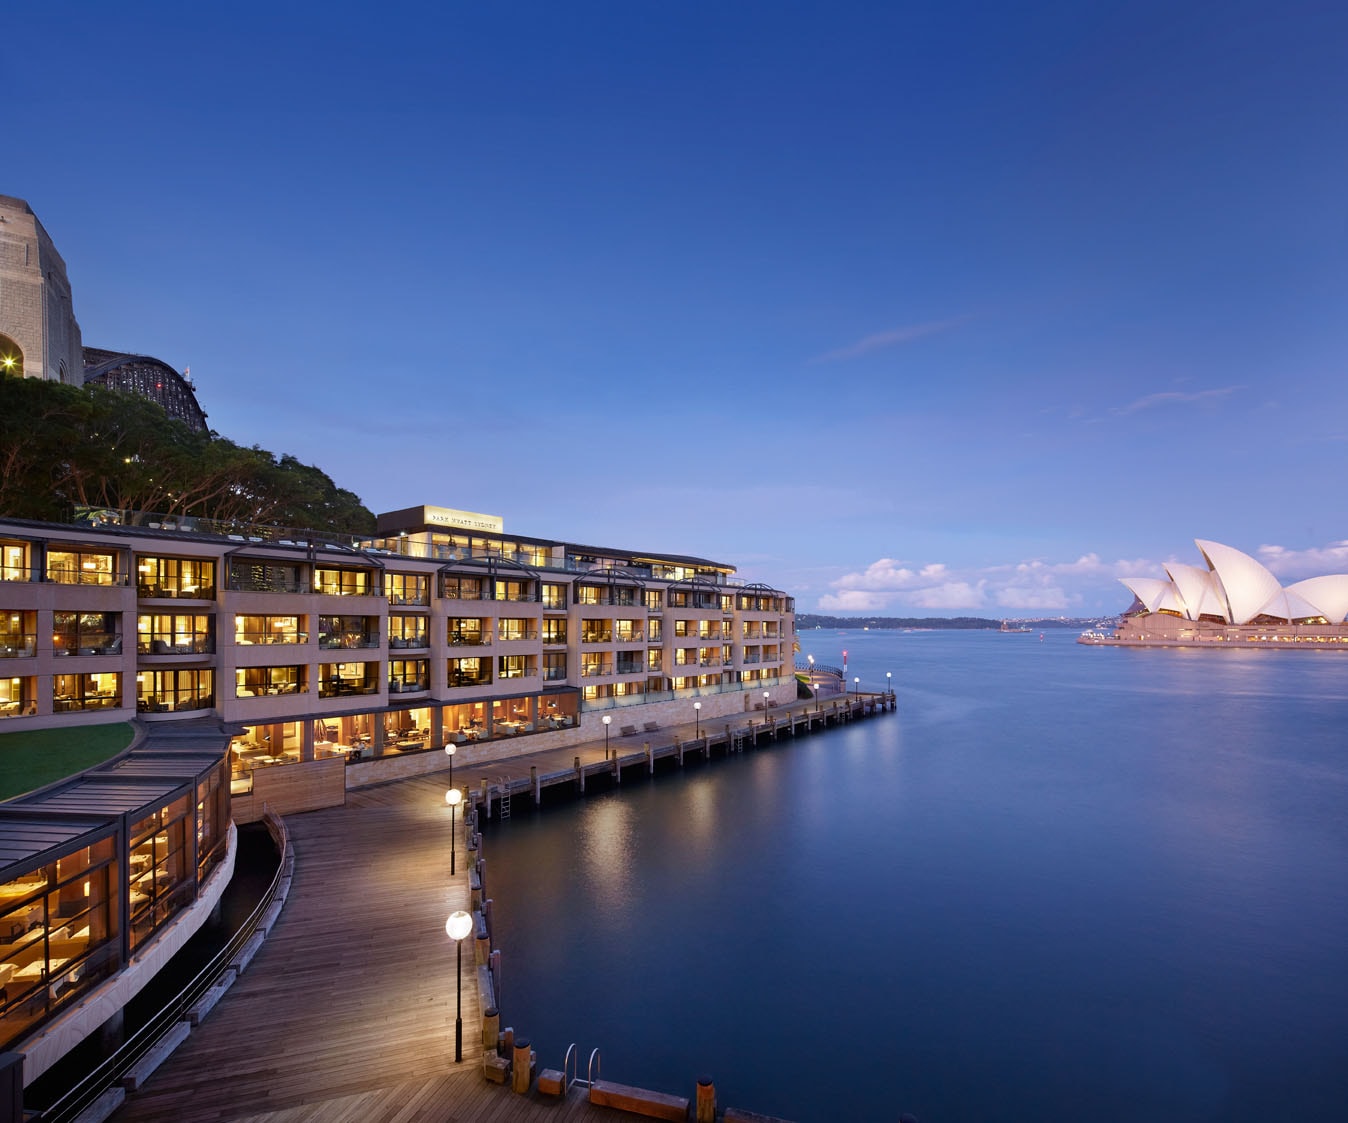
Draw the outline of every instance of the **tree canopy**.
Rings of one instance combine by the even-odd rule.
[[[110,508],[362,535],[374,533],[375,518],[354,493],[336,486],[326,473],[287,454],[278,456],[257,446],[244,447],[214,433],[200,433],[167,416],[157,404],[136,395],[95,386],[75,387],[39,379],[0,378],[0,516],[48,521],[70,521],[76,507]]]

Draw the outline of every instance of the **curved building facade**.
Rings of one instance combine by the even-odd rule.
[[[1208,540],[1194,540],[1208,568],[1176,564],[1166,565],[1166,578],[1144,577],[1119,579],[1136,597],[1113,636],[1083,636],[1083,642],[1143,645],[1181,645],[1219,643],[1284,647],[1294,643],[1348,649],[1348,574],[1319,576],[1283,586],[1276,576],[1256,559],[1234,547]]]

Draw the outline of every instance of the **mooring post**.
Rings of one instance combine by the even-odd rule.
[[[644,744],[644,751],[647,759],[648,769],[648,776],[653,778],[654,772],[654,757],[651,742],[647,741]]]
[[[541,805],[541,789],[538,771],[538,767],[535,765],[530,767],[530,779],[533,792],[533,799],[535,807]]]
[[[515,1093],[523,1094],[528,1092],[532,1081],[532,1068],[531,1045],[530,1039],[526,1037],[517,1037],[514,1042],[512,1066],[512,1089]]]
[[[578,754],[574,759],[574,765],[579,794],[584,794],[585,790],[585,778],[583,769],[581,765],[581,759]]]
[[[491,796],[488,777],[481,777],[481,803],[486,809],[486,816],[489,821],[492,817],[491,804]]]
[[[487,966],[489,962],[490,948],[490,936],[484,931],[478,934],[474,941],[475,951],[475,965],[480,966]]]
[[[492,982],[492,992],[498,1004],[501,999],[501,953],[498,949],[491,951],[488,964]]]
[[[491,1053],[496,1051],[499,1046],[499,1009],[493,1006],[483,1010],[482,1033],[482,1046],[485,1052]]]
[[[703,1074],[697,1078],[696,1087],[696,1123],[715,1123],[716,1117],[716,1100],[714,1084],[711,1076]]]

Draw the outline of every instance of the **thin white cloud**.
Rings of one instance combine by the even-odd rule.
[[[1296,578],[1348,573],[1348,540],[1332,542],[1328,546],[1296,550],[1276,545],[1260,545],[1256,551],[1260,561],[1277,576]]]
[[[921,338],[949,330],[967,321],[970,317],[966,315],[945,320],[913,325],[871,334],[848,346],[814,357],[810,363],[820,363],[844,361],[858,358],[883,349],[914,341]]]
[[[1164,406],[1210,402],[1227,397],[1244,387],[1237,385],[1190,392],[1176,391],[1167,391],[1150,394],[1136,400],[1124,406],[1111,408],[1111,413],[1122,416]]]

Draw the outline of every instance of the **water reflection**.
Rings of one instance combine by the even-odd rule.
[[[555,1064],[571,1039],[603,1047],[605,1075],[688,1094],[697,1071],[712,1070],[726,1102],[797,1119],[892,1119],[901,1109],[938,1120],[1337,1118],[1348,1095],[1348,823],[1348,764],[1341,733],[1348,724],[1348,660],[1289,653],[1167,653],[1078,648],[1069,636],[868,635],[848,637],[852,668],[868,685],[894,670],[901,714],[703,766],[506,825],[487,840],[497,896],[513,909],[502,934],[514,987],[507,1012]],[[875,1081],[856,1074],[859,1042],[887,1063]],[[581,853],[579,878],[558,855]],[[840,663],[815,640],[816,659]]]

